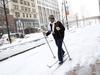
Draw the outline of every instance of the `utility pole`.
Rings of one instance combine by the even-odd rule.
[[[8,37],[10,39],[8,39],[11,44],[11,41],[9,29],[8,24],[7,13],[5,4],[5,0],[3,0],[3,4],[4,8],[5,18],[7,27]]]
[[[64,26],[64,22],[63,13],[63,1],[62,3],[62,9],[61,7],[62,15],[62,22]]]
[[[99,14],[100,12],[100,0],[99,1]]]
[[[78,15],[76,13],[75,17],[76,15],[76,19],[77,29],[79,27],[78,22]]]
[[[68,15],[67,17],[68,13],[68,7],[66,6],[67,2],[68,1],[64,1],[64,2],[65,14],[66,19],[67,29],[69,30],[68,18]]]

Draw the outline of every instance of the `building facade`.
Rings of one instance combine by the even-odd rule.
[[[44,26],[45,28],[48,23],[48,16],[52,14],[53,15],[54,15],[56,19],[60,19],[59,5],[58,4],[57,0],[37,0],[37,10],[38,8],[37,12],[38,10],[39,23],[42,28]]]
[[[4,34],[2,33],[6,32],[7,29],[5,19],[4,9],[3,4],[3,0],[0,0],[0,34]],[[7,15],[8,13],[8,8],[7,10]]]
[[[52,14],[58,19],[60,18],[60,15],[59,8],[57,0],[8,0],[8,2],[9,14],[14,16],[14,20],[15,18],[17,32],[22,32],[24,29],[29,28],[38,28],[45,27],[47,25],[48,21],[48,17],[51,13]]]
[[[9,14],[14,16],[16,24],[17,32],[22,32],[22,30],[26,29],[24,28],[33,27],[38,27],[39,26],[38,21],[36,9],[36,4],[35,0],[10,0],[8,3],[9,10]]]
[[[2,6],[2,1],[0,1],[0,30],[1,32],[3,22],[2,15],[4,15],[3,4]]]
[[[5,11],[6,11],[7,17],[8,19],[7,18],[9,30],[12,32],[15,32],[16,31],[15,26],[15,21],[13,15],[10,15],[9,13],[8,4],[7,3],[9,2],[5,1],[6,10],[5,10],[4,11],[4,7],[3,0],[1,0],[0,3],[0,33],[7,33],[7,26],[5,16]]]

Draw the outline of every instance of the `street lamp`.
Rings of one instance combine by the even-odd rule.
[[[69,15],[68,6],[65,5],[67,5],[67,1],[64,1],[64,6],[65,12],[66,22],[68,31],[69,29],[68,19],[68,15],[67,17],[68,13]]]
[[[10,39],[8,39],[11,44],[11,42],[10,33],[8,25],[7,13],[5,4],[5,0],[3,0],[3,4],[4,8],[5,18],[7,27],[8,37]]]

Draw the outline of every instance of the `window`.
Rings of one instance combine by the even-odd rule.
[[[20,0],[20,4],[23,4],[24,1],[22,0]]]
[[[27,2],[27,5],[30,6],[30,4],[31,3]]]
[[[19,12],[15,12],[15,16],[18,17],[20,17],[20,13]]]
[[[23,17],[25,17],[25,14],[23,12]]]
[[[31,12],[31,10],[32,9],[28,8],[28,12]]]
[[[18,0],[12,0],[13,2],[18,3]]]
[[[21,10],[25,11],[24,10],[24,6],[21,6]]]
[[[35,4],[33,3],[31,3],[32,7],[35,7]]]
[[[30,0],[33,1],[34,3],[34,0]]]
[[[28,17],[28,14],[26,14],[26,17]]]
[[[32,15],[35,17],[33,18],[37,18],[36,14]]]
[[[30,19],[32,17],[31,13],[30,15]]]
[[[27,7],[25,7],[25,11],[27,11]]]
[[[26,1],[24,1],[24,5],[27,5]]]
[[[18,5],[13,5],[14,9],[17,10],[19,9]]]
[[[32,9],[32,12],[36,12],[36,10],[34,9]]]

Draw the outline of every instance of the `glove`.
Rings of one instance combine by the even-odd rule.
[[[44,37],[47,38],[49,37],[47,35],[46,37],[46,32],[43,32]]]
[[[46,32],[43,32],[43,35],[46,35]]]
[[[56,27],[56,31],[57,29],[59,32],[60,28],[61,27]]]

